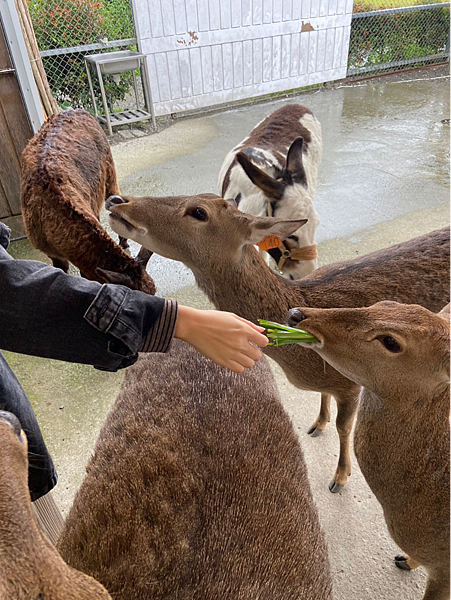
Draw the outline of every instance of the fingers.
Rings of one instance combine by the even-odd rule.
[[[265,328],[252,322],[241,317],[237,315],[235,315],[238,319],[245,323],[249,325],[254,329],[259,332],[263,332],[265,329]]]
[[[248,339],[248,341],[262,348],[266,347],[267,346],[269,342],[268,338],[264,335],[260,333],[252,331],[247,335]]]
[[[245,356],[254,361],[254,362],[259,361],[262,357],[262,353],[259,348],[256,347],[249,343],[245,344],[247,345],[242,350],[243,356]]]
[[[229,361],[227,364],[221,365],[238,374],[239,374],[243,373],[245,369],[246,368],[239,363],[235,361]]]

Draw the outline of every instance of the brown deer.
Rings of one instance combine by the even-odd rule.
[[[66,565],[55,548],[38,526],[33,515],[28,487],[28,466],[26,437],[17,418],[9,412],[0,411],[0,442],[2,462],[0,472],[0,599],[5,600],[102,600],[111,599],[106,590],[92,578]]]
[[[82,276],[99,282],[112,281],[151,294],[155,294],[155,284],[145,270],[149,255],[138,254],[137,261],[131,257],[112,239],[101,225],[99,219],[100,212],[105,200],[109,195],[119,193],[114,163],[106,135],[94,118],[85,111],[77,109],[65,111],[51,117],[30,141],[22,153],[21,195],[22,213],[25,231],[31,243],[50,258],[54,266],[69,273],[69,261],[78,267]],[[128,245],[123,237],[119,242],[124,248]]]
[[[114,598],[125,600],[201,599],[206,600],[331,600],[332,594],[327,549],[310,489],[302,450],[290,420],[281,403],[273,376],[266,360],[262,359],[250,372],[235,374],[205,358],[184,342],[174,340],[170,352],[164,355],[142,354],[136,364],[127,369],[121,391],[101,431],[83,483],[75,498],[59,543],[61,554],[69,564],[93,576],[107,587]]]
[[[312,272],[318,265],[315,233],[320,221],[313,204],[322,152],[321,126],[310,109],[298,104],[289,104],[273,112],[253,129],[249,136],[228,153],[221,168],[218,185],[222,197],[235,200],[236,205],[242,212],[260,216],[270,216],[287,219],[307,218],[308,222],[293,233],[277,247],[269,248],[268,252],[279,272],[289,279],[298,279]]]
[[[349,309],[317,309],[300,307],[290,310],[288,322],[313,334],[319,341],[310,347],[342,374],[362,385],[354,439],[355,452],[362,472],[369,486],[382,506],[388,529],[394,540],[408,556],[398,556],[394,559],[398,567],[408,570],[423,565],[429,574],[424,600],[450,600],[450,441],[449,421],[450,405],[450,337],[449,304],[443,312],[435,314],[420,306],[384,301],[367,308]]]
[[[273,218],[257,217],[241,213],[224,200],[209,193],[192,197],[140,198],[113,196],[106,201],[106,208],[111,211],[109,219],[113,230],[138,242],[150,250],[169,258],[184,262],[194,273],[197,283],[218,309],[229,311],[255,322],[258,318],[283,322],[288,310],[295,306],[342,307],[368,306],[382,299],[420,303],[431,310],[439,310],[449,299],[449,228],[354,259],[325,266],[298,281],[286,280],[270,270],[253,246],[267,236],[276,235],[283,239],[302,225],[302,221],[287,221]],[[267,347],[264,352],[279,363],[291,383],[302,389],[322,392],[321,411],[310,432],[324,429],[330,417],[330,397],[335,396],[338,407],[336,424],[340,439],[340,452],[337,470],[329,488],[336,492],[345,484],[351,472],[350,435],[357,406],[360,387],[328,365],[313,351],[295,345],[277,348]]]

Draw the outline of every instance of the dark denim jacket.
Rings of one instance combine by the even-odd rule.
[[[133,364],[137,360],[139,351],[164,352],[169,349],[176,323],[177,304],[117,285],[102,284],[64,273],[60,270],[37,261],[13,259],[6,251],[11,234],[8,227],[0,222],[0,349],[71,362],[90,364],[102,370],[115,371]],[[2,355],[0,353],[0,409],[12,412],[18,417],[28,438],[29,450],[29,487],[33,501],[46,493],[56,484],[57,475],[45,445],[28,398]]]

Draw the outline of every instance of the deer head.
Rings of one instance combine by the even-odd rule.
[[[330,309],[294,308],[289,312],[287,322],[311,333],[318,339],[319,343],[305,345],[315,350],[330,364],[348,378],[366,387],[384,398],[396,397],[410,396],[413,400],[449,383],[450,375],[450,331],[448,306],[438,315],[418,305],[407,305],[389,301],[384,301],[367,308],[346,309]]]
[[[227,201],[212,194],[203,194],[195,196],[166,197],[162,198],[148,197],[113,196],[107,199],[105,206],[110,212],[109,223],[113,230],[121,236],[130,238],[152,251],[165,257],[184,262],[189,268],[198,265],[200,261],[215,262],[215,257],[219,260],[238,260],[244,247],[257,244],[270,235],[284,239],[294,231],[306,223],[306,219],[290,220],[252,216],[239,211]]]

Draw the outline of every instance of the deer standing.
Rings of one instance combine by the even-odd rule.
[[[222,197],[235,200],[236,205],[242,212],[260,216],[270,216],[288,219],[308,218],[308,222],[285,239],[279,247],[268,248],[268,253],[281,274],[290,279],[298,279],[313,271],[318,265],[315,232],[319,224],[319,218],[314,208],[313,201],[317,184],[318,170],[322,155],[321,125],[309,109],[301,105],[289,104],[275,111],[256,126],[248,137],[227,154],[220,171],[218,186]]]
[[[283,409],[273,376],[266,360],[262,359],[251,371],[237,375],[201,356],[194,348],[174,339],[170,352],[162,355],[142,354],[136,364],[127,369],[120,393],[102,428],[83,483],[75,498],[59,543],[62,555],[69,564],[90,574],[103,583],[114,597],[123,600],[161,600],[171,598],[179,600],[332,600],[332,591],[326,545],[309,485],[302,449],[287,413]]]
[[[288,322],[313,334],[319,341],[309,346],[336,369],[362,386],[354,436],[355,452],[362,472],[369,486],[382,506],[388,529],[394,540],[408,555],[394,558],[398,567],[409,570],[423,565],[429,574],[424,600],[450,600],[450,434],[449,425],[450,403],[450,338],[449,305],[442,312],[435,314],[420,306],[384,301],[367,308],[349,309],[331,309],[295,308],[290,311]]]
[[[150,197],[137,198],[112,196],[107,200],[106,207],[110,212],[109,221],[113,230],[140,243],[146,248],[168,258],[181,261],[193,271],[197,283],[218,309],[233,312],[251,321],[262,319],[283,322],[288,310],[295,306],[340,307],[368,306],[382,299],[420,303],[431,310],[439,310],[449,299],[449,228],[430,233],[422,237],[353,259],[325,266],[298,281],[286,280],[270,270],[253,246],[269,235],[275,235],[283,239],[302,225],[302,220],[288,221],[280,219],[243,214],[224,200],[211,194],[162,198]],[[279,363],[291,383],[302,389],[321,392],[321,411],[309,433],[323,430],[330,419],[330,398],[334,395],[338,408],[336,424],[340,440],[340,451],[337,470],[330,486],[331,491],[337,491],[345,485],[351,472],[350,436],[358,402],[360,386],[342,375],[323,361],[315,352],[298,346],[268,347],[263,351]]]
[[[0,473],[0,599],[5,600],[104,600],[111,599],[106,590],[92,578],[66,565],[55,548],[38,526],[32,511],[28,483],[27,441],[17,418],[9,412],[0,411],[0,446],[2,459]]]

